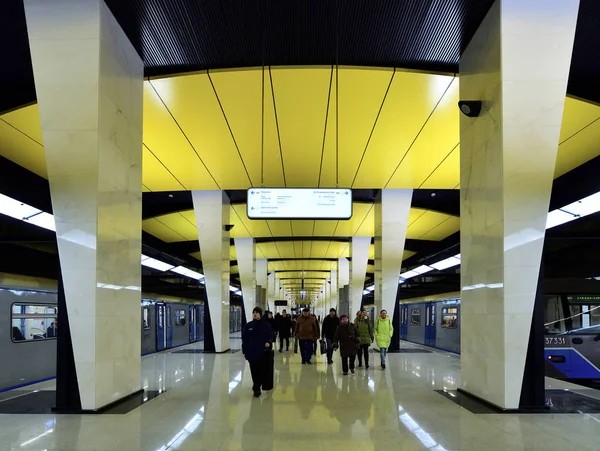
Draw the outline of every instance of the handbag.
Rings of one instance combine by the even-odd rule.
[[[325,340],[321,339],[320,342],[320,353],[322,354],[326,354],[327,350],[327,345]]]

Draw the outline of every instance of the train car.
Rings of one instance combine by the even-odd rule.
[[[56,364],[57,338],[59,331],[56,289],[33,289],[28,286],[51,286],[51,281],[37,281],[14,276],[10,281],[18,285],[26,286],[0,287],[0,308],[3,313],[0,317],[0,337],[4,337],[0,342],[0,360],[5,363],[0,370],[0,392],[54,378],[56,373]],[[141,346],[140,353],[144,355],[199,341],[204,339],[204,304],[195,301],[165,302],[150,295],[143,295],[140,314]]]
[[[400,339],[456,353],[460,353],[460,299],[455,298],[443,300],[400,304]]]
[[[58,333],[57,310],[57,292],[46,291],[0,288],[0,307],[3,313],[0,317],[0,328],[2,340],[0,342],[0,359],[3,363],[0,373],[0,391],[50,379],[54,377],[56,372],[56,338]]]
[[[600,295],[551,295],[546,297],[545,316],[545,325],[546,333],[544,339],[546,376],[563,379],[600,381]]]

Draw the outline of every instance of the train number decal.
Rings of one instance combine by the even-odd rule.
[[[546,337],[544,338],[545,342],[545,345],[566,345],[567,343],[565,337]]]

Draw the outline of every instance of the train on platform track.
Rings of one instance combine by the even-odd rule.
[[[546,376],[560,379],[578,381],[600,381],[600,295],[546,295],[545,315],[544,322],[546,328],[544,337],[545,369]],[[400,339],[406,341],[460,354],[461,304],[460,298],[454,297],[446,299],[433,301],[402,301],[399,306],[400,310],[399,328]]]
[[[53,290],[0,287],[0,338],[0,361],[5,362],[0,369],[0,392],[9,390],[54,378],[56,373],[56,339],[61,330],[58,322],[57,291]],[[142,294],[140,323],[141,333],[141,356],[170,349],[204,340],[204,329],[205,317],[204,302],[191,300],[170,301],[162,300],[156,295],[152,299]],[[230,305],[230,333],[240,332],[242,327],[242,311],[240,305]]]

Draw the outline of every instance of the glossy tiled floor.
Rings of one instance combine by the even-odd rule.
[[[290,353],[276,354],[276,389],[258,399],[252,398],[250,374],[240,352],[226,355],[182,354],[164,353],[143,358],[143,384],[150,389],[167,390],[159,397],[126,415],[77,416],[31,415],[0,415],[0,450],[32,451],[37,450],[147,450],[156,451],[179,450],[270,450],[281,451],[428,450],[432,451],[457,450],[600,450],[600,415],[474,415],[433,391],[437,389],[454,389],[459,382],[459,361],[458,356],[436,353],[390,354],[386,372],[376,366],[378,355],[372,355],[371,370],[359,369],[354,376],[341,376],[339,361],[328,367],[319,356],[317,365],[301,365],[299,357]],[[52,388],[48,383],[36,389]]]

